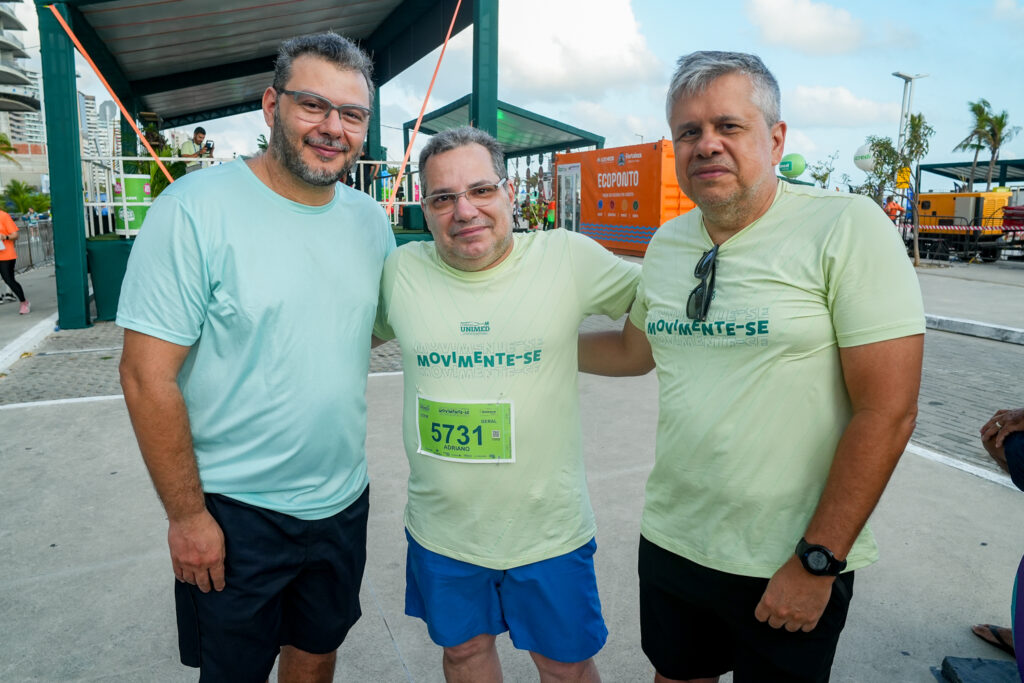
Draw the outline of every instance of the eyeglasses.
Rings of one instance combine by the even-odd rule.
[[[326,120],[330,115],[331,111],[336,110],[342,123],[357,128],[364,128],[368,125],[371,113],[370,109],[362,105],[350,104],[335,105],[332,101],[315,93],[282,89],[277,91],[283,95],[291,95],[298,108],[297,118],[310,123],[320,123]]]
[[[698,262],[694,270],[694,277],[700,279],[700,283],[692,290],[688,298],[686,308],[686,316],[693,320],[702,322],[706,320],[714,290],[716,265],[715,264],[719,247],[716,243],[710,250],[706,251]]]
[[[506,177],[496,183],[474,186],[462,192],[454,193],[447,192],[424,196],[422,200],[423,204],[436,214],[441,215],[453,212],[460,197],[464,196],[475,207],[485,206],[495,200],[501,187],[508,181]]]

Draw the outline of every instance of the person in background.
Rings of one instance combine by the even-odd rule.
[[[1024,408],[1013,410],[998,410],[980,429],[982,445],[1002,470],[1008,473],[1016,486],[1024,492]],[[971,630],[976,636],[1016,658],[1021,679],[1024,680],[1024,654],[1018,655],[1022,650],[1024,635],[1024,605],[1019,600],[1019,589],[1024,576],[1024,556],[1017,571],[1011,603],[1012,628],[988,624],[975,624]]]
[[[883,209],[893,223],[897,223],[900,216],[906,210],[897,202],[893,196],[888,196]]]
[[[15,242],[19,234],[19,230],[15,222],[7,212],[0,211],[0,276],[17,298],[20,303],[19,314],[24,315],[30,313],[30,304],[26,299],[23,288],[15,278],[15,269],[16,257]]]
[[[204,127],[198,127],[194,130],[193,137],[182,144],[180,151],[180,156],[188,158],[196,159],[196,161],[191,161],[186,163],[186,173],[190,173],[194,171],[199,170],[202,166],[198,160],[203,157],[210,158],[213,156],[214,144],[211,142],[204,144],[206,133]]]

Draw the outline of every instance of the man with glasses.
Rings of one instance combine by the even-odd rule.
[[[201,668],[201,680],[265,681],[280,652],[279,681],[333,681],[335,652],[360,614],[358,597],[364,565],[368,496],[365,450],[365,394],[370,341],[384,260],[395,240],[381,208],[367,196],[339,183],[357,158],[365,139],[373,89],[370,59],[349,40],[329,33],[291,39],[280,46],[272,85],[263,94],[263,113],[271,132],[267,152],[179,179],[154,202],[131,254],[116,321],[126,328],[121,370],[125,398],[144,460],[167,514],[182,663]]]
[[[697,52],[681,58],[666,101],[678,182],[699,208],[662,225],[650,243],[636,302],[622,334],[618,372],[633,358],[641,369],[654,353],[660,389],[656,461],[647,484],[639,556],[642,643],[661,680],[712,680],[733,669],[737,681],[826,681],[846,615],[855,571],[877,560],[876,544],[865,526],[913,430],[921,367],[924,320],[919,287],[898,235],[880,208],[867,198],[779,182],[773,169],[782,157],[787,125],[780,120],[778,84],[758,57],[741,53]]]
[[[577,383],[578,325],[589,314],[624,315],[633,299],[640,270],[586,237],[563,230],[512,236],[513,197],[500,144],[485,132],[467,127],[442,132],[431,139],[420,155],[423,211],[435,242],[413,242],[395,251],[385,265],[375,335],[400,340],[405,384],[403,435],[410,468],[405,522],[408,539],[406,613],[425,620],[431,639],[443,648],[443,668],[448,681],[499,681],[502,675],[494,636],[508,630],[515,647],[529,651],[544,681],[599,681],[593,658],[607,639],[593,569],[595,522],[587,492],[582,456]]]

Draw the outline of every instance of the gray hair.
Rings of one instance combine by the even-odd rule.
[[[420,181],[423,188],[423,195],[429,194],[425,167],[430,157],[458,148],[472,144],[477,144],[485,148],[490,155],[494,170],[500,180],[507,178],[507,173],[503,149],[496,139],[484,131],[470,126],[464,126],[443,131],[433,136],[421,151],[419,158]]]
[[[333,32],[329,31],[324,33],[304,35],[289,39],[280,45],[275,63],[273,85],[274,89],[279,91],[286,88],[287,83],[291,76],[292,65],[295,58],[306,55],[317,57],[325,60],[344,70],[356,71],[362,74],[366,81],[369,93],[370,107],[373,105],[375,89],[372,80],[373,63],[369,56],[352,41]]]
[[[682,56],[677,63],[677,68],[672,78],[666,102],[666,117],[670,119],[673,106],[682,96],[703,93],[713,81],[722,76],[733,73],[740,73],[749,77],[753,87],[752,100],[760,110],[769,128],[780,121],[780,91],[777,81],[759,57],[751,54],[719,51],[698,51]]]

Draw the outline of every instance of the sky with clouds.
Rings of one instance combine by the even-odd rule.
[[[735,50],[758,54],[777,77],[782,91],[782,116],[789,126],[785,151],[801,153],[810,165],[838,151],[835,178],[845,171],[856,184],[865,176],[853,164],[854,153],[869,134],[896,138],[904,83],[891,73],[929,74],[916,82],[913,106],[936,130],[926,162],[970,161],[971,155],[951,151],[967,134],[972,120],[966,103],[984,96],[996,111],[1008,110],[1012,124],[1024,126],[1024,74],[1017,64],[1024,27],[1024,0],[929,0],[830,2],[805,0],[503,0],[499,11],[499,99],[604,136],[609,148],[668,136],[664,105],[666,87],[678,56],[696,50]],[[439,51],[434,52],[381,88],[382,136],[390,160],[403,157],[401,126],[419,113]],[[471,91],[472,35],[469,28],[451,39],[427,111],[439,108]],[[217,141],[217,155],[254,152],[257,135],[266,131],[260,112],[206,122],[208,137]],[[107,97],[84,61],[80,61],[80,89],[102,100]],[[1002,149],[1001,159],[1024,158],[1024,131]],[[951,180],[925,175],[922,189],[950,190]],[[34,29],[33,5],[24,2],[16,9]]]

